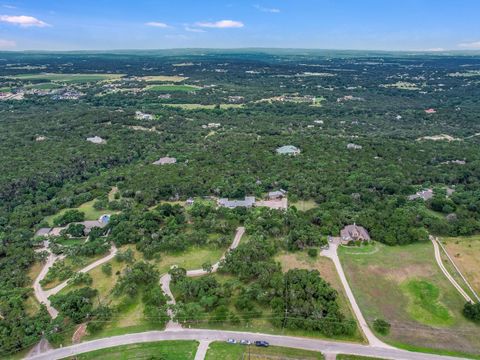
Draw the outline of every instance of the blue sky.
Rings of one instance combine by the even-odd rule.
[[[197,47],[220,48],[265,47],[337,49],[403,50],[480,50],[480,0],[474,0],[242,0],[81,0],[14,0],[6,1],[0,0],[0,50],[91,50],[114,49],[151,49]]]

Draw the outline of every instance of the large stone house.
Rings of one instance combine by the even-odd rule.
[[[370,237],[368,232],[364,227],[360,226],[359,226],[354,223],[353,225],[347,225],[342,229],[340,233],[341,241],[343,243],[348,243],[351,241],[369,241]]]

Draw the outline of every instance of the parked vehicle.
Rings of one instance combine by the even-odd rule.
[[[240,344],[243,345],[250,345],[251,343],[251,341],[243,339],[241,341],[240,339]]]
[[[259,347],[268,347],[269,345],[270,344],[266,341],[255,341],[255,345]]]
[[[236,340],[232,338],[229,338],[227,341],[227,343],[232,344],[236,344]]]

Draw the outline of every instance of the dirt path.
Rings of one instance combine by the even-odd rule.
[[[39,274],[35,280],[33,286],[36,299],[41,303],[45,304],[49,313],[52,318],[56,318],[58,316],[58,312],[51,304],[49,297],[56,294],[67,286],[69,280],[67,280],[53,288],[48,290],[44,290],[40,284],[41,280],[43,280],[47,274],[49,270],[57,260],[61,260],[65,257],[64,255],[58,256],[54,254],[49,250],[47,245],[46,250],[50,253],[44,266]],[[112,244],[109,255],[94,262],[79,271],[80,273],[85,273],[111,260],[117,253],[118,249]]]
[[[160,278],[160,282],[162,289],[166,295],[170,298],[167,302],[169,306],[167,313],[170,319],[166,326],[166,330],[171,330],[173,331],[182,329],[181,325],[173,320],[173,312],[171,308],[176,302],[174,297],[170,289],[171,276],[167,273]],[[238,246],[245,231],[245,227],[238,227],[233,241],[227,250],[222,256],[218,262],[212,265],[212,268],[211,272],[213,273],[217,271],[220,263],[225,257],[225,256],[230,250],[234,249]],[[193,277],[202,276],[208,274],[208,272],[202,269],[196,269],[194,270],[189,270],[186,275],[189,277]]]
[[[42,338],[29,352],[26,357],[27,358],[34,357],[42,354],[54,349],[48,341],[47,339],[43,338]]]
[[[321,255],[329,258],[333,261],[343,286],[348,299],[354,312],[360,326],[364,334],[367,339],[370,346],[385,348],[392,348],[391,346],[386,344],[376,337],[370,329],[358,305],[349,285],[344,272],[340,261],[338,255],[337,250],[339,245],[339,241],[334,241],[329,244],[329,249],[322,250]]]
[[[456,281],[450,274],[443,264],[441,257],[439,245],[437,239],[430,235],[430,239],[432,242],[434,247],[435,257],[436,261],[439,266],[441,270],[454,287],[455,287],[462,297],[468,302],[474,303],[470,297]]]

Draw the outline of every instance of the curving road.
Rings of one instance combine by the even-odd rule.
[[[435,257],[436,261],[439,266],[441,270],[454,287],[455,287],[462,297],[468,302],[474,303],[471,298],[463,289],[451,275],[445,267],[441,258],[441,256],[438,241],[437,239],[430,235],[430,239],[432,242],[434,247]]]
[[[167,340],[195,340],[204,344],[200,354],[204,351],[207,342],[216,341],[225,341],[229,338],[242,339],[253,341],[261,339],[267,341],[272,345],[316,351],[333,354],[349,354],[399,360],[457,360],[463,358],[422,353],[417,353],[399,349],[338,342],[296,337],[243,332],[194,329],[181,329],[177,331],[154,331],[122,335],[90,341],[49,351],[45,353],[32,356],[30,359],[41,360],[55,360],[77,355],[83,353],[111,347],[139,343]]]
[[[64,255],[58,256],[54,254],[49,250],[47,245],[46,249],[50,253],[44,266],[39,274],[35,280],[33,286],[36,299],[41,303],[45,304],[49,313],[52,318],[56,318],[58,316],[58,312],[51,304],[49,297],[56,294],[68,285],[68,280],[67,280],[53,288],[48,290],[44,290],[40,284],[40,281],[44,279],[48,272],[51,267],[57,260],[61,260],[65,257]],[[85,273],[111,260],[116,254],[118,250],[114,244],[112,244],[109,255],[106,256],[90,264],[78,272]]]
[[[170,319],[166,326],[166,330],[170,330],[174,331],[183,329],[181,325],[173,320],[173,312],[171,308],[176,302],[174,297],[170,289],[171,276],[168,273],[163,275],[160,279],[162,289],[166,295],[168,295],[169,299],[167,303],[169,306],[167,313]],[[220,263],[225,257],[225,256],[230,250],[234,249],[238,246],[245,231],[245,227],[238,227],[233,241],[227,250],[222,256],[218,262],[212,265],[212,273],[217,271]],[[196,269],[194,270],[188,270],[186,274],[189,277],[193,277],[202,276],[208,274],[208,272],[202,269]]]
[[[369,344],[376,347],[392,349],[394,348],[386,344],[376,337],[370,329],[358,305],[349,285],[342,267],[341,263],[339,259],[337,250],[339,245],[339,240],[335,240],[330,243],[328,249],[322,250],[321,255],[330,258],[334,264],[343,286],[346,294],[349,301],[360,326]]]

